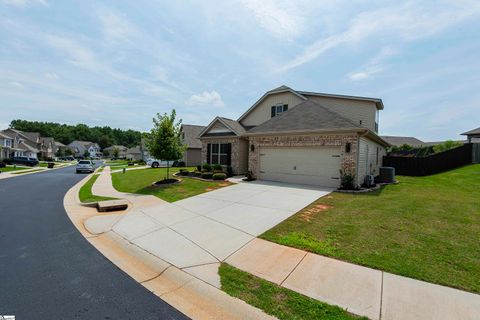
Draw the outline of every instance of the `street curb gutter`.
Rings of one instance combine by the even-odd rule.
[[[71,221],[83,236],[102,254],[119,268],[151,292],[192,319],[276,319],[271,316],[239,299],[230,296],[224,292],[145,251],[110,231],[100,234],[92,234],[84,227],[84,221],[95,216],[99,216],[95,208],[80,205],[78,194],[80,188],[90,178],[89,174],[66,193],[64,199],[64,207]]]

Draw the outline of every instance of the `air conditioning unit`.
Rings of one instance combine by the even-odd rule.
[[[364,185],[367,187],[371,187],[375,185],[374,176],[372,175],[366,175],[364,181]]]

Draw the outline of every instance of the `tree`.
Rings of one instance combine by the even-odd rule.
[[[113,157],[118,158],[119,156],[119,149],[115,147],[113,150]]]
[[[85,150],[84,155],[83,153],[84,158],[86,158],[90,157],[90,154],[88,150]]]
[[[169,116],[167,113],[161,115],[157,112],[157,117],[152,119],[154,126],[151,131],[147,141],[147,147],[151,156],[160,160],[167,161],[167,170],[165,179],[168,179],[169,175],[169,161],[181,159],[186,149],[181,140],[181,119],[175,124],[176,112],[174,108]]]

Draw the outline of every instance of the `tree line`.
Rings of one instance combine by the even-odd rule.
[[[142,133],[131,129],[124,130],[107,126],[99,127],[100,126],[90,127],[84,124],[70,125],[51,122],[46,122],[22,120],[19,119],[11,121],[10,126],[11,128],[23,131],[32,132],[39,132],[42,137],[52,137],[56,140],[64,144],[68,144],[73,141],[76,140],[90,141],[98,143],[102,149],[113,145],[122,145],[128,147],[134,147],[140,144]]]

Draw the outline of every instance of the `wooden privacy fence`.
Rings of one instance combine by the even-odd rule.
[[[387,156],[383,156],[383,166],[395,168],[395,173],[399,175],[416,176],[422,176],[429,175],[446,171],[472,163],[473,157],[473,144],[469,143],[459,147],[439,153],[424,157]]]

